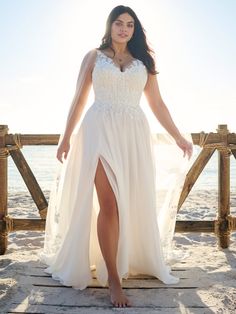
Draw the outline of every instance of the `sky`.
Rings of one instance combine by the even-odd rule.
[[[74,95],[77,78],[82,58],[89,50],[99,46],[105,30],[106,19],[113,7],[120,4],[129,6],[135,11],[145,30],[148,41],[155,52],[158,71],[157,79],[162,97],[169,110],[174,121],[181,132],[215,132],[218,124],[227,124],[230,132],[236,132],[236,98],[235,94],[236,80],[236,0],[168,0],[122,1],[102,0],[98,1],[62,0],[0,0],[0,124],[8,124],[9,133],[28,133],[54,134],[63,132],[71,103]],[[147,115],[152,131],[157,132],[165,131],[152,113],[146,100],[144,94],[141,99],[141,105]],[[84,113],[93,102],[93,91],[91,91]]]

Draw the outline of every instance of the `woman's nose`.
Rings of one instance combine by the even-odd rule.
[[[126,26],[121,26],[120,31],[123,33],[127,33],[128,29]]]

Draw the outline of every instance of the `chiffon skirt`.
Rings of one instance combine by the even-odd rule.
[[[77,131],[71,137],[71,145],[69,153],[63,164],[57,161],[58,165],[50,194],[45,233],[44,247],[39,253],[40,261],[47,265],[45,271],[64,285],[71,286],[76,289],[84,289],[91,283],[92,277],[91,269],[95,269],[97,278],[101,285],[106,285],[108,277],[106,266],[99,245],[97,235],[97,216],[99,212],[99,205],[94,180],[99,158],[100,159],[116,198],[119,218],[119,234],[117,258],[117,267],[120,280],[132,274],[142,274],[153,275],[164,283],[169,284],[176,283],[180,280],[172,275],[170,266],[173,261],[174,252],[173,239],[179,195],[187,172],[190,166],[190,161],[183,157],[183,153],[170,136],[166,134],[160,140],[155,134],[151,134],[147,119],[140,106],[134,110],[116,112],[109,110],[102,110],[94,103],[87,111]],[[58,145],[63,137],[62,133]]]

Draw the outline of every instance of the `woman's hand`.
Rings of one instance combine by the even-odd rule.
[[[193,151],[193,147],[192,143],[188,141],[182,136],[180,138],[176,139],[176,144],[182,149],[184,153],[183,157],[185,157],[186,153],[188,155],[188,159],[190,159],[192,155]]]
[[[66,140],[62,140],[62,141],[57,150],[57,154],[56,156],[58,160],[62,163],[63,163],[62,158],[63,153],[64,155],[64,159],[66,159],[69,151],[70,149],[70,141]]]

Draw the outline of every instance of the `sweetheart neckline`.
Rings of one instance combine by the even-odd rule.
[[[102,51],[97,49],[97,53],[98,52],[111,64],[121,73],[126,73],[126,71],[132,68],[134,63],[137,62],[137,64],[140,60],[136,58],[135,58],[132,60],[125,66],[124,71],[121,71],[121,70],[118,64],[115,63],[112,58],[108,56]]]

